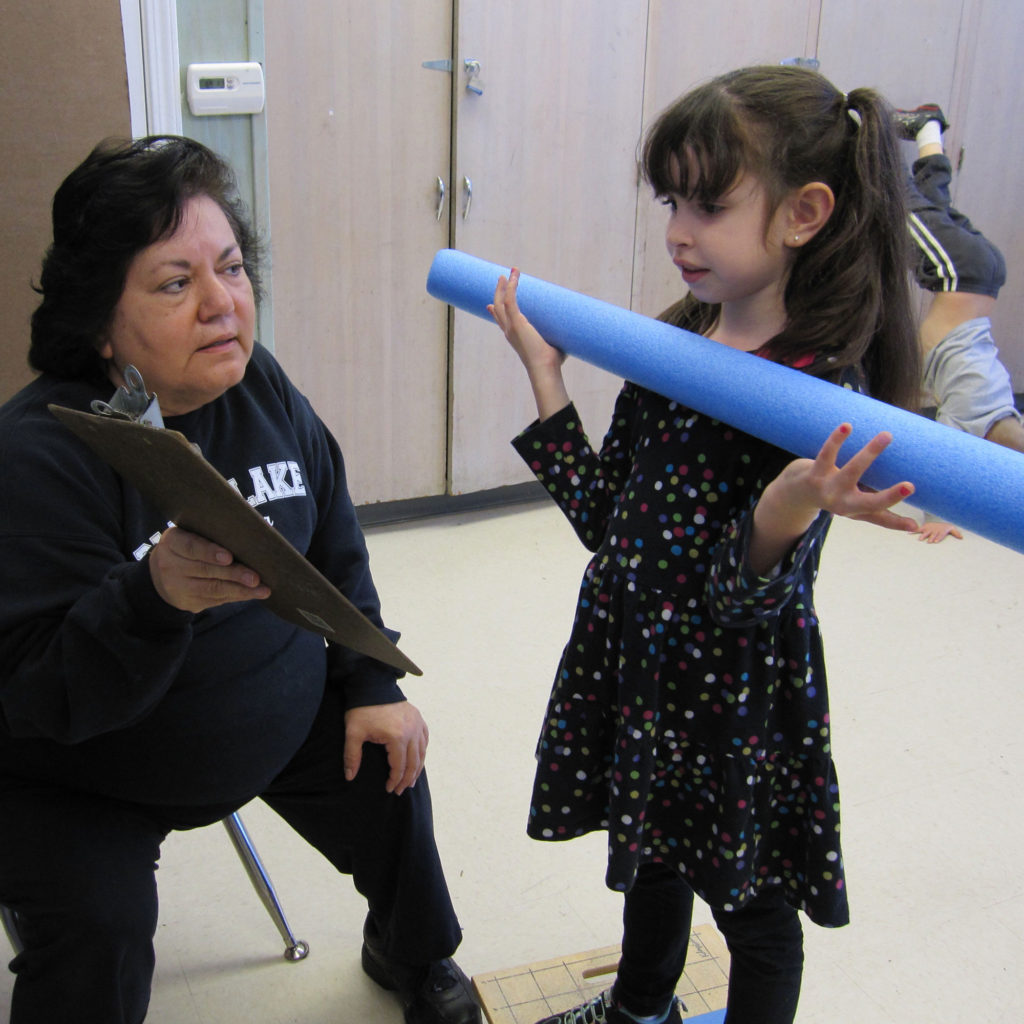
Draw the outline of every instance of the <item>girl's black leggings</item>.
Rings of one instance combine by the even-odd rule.
[[[769,887],[741,909],[735,911],[711,910],[728,946],[731,960],[726,1024],[788,1024],[794,1020],[799,996],[803,964],[802,930],[797,911],[786,902],[780,887]],[[690,933],[694,892],[674,870],[658,863],[641,866],[634,886],[625,896],[622,953],[613,995],[636,1016],[657,1014],[667,1006],[684,968]]]

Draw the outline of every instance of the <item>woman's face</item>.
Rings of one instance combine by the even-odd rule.
[[[129,266],[123,291],[112,316],[110,328],[98,349],[115,384],[122,385],[124,368],[131,363],[140,371],[148,391],[157,395],[164,416],[182,415],[207,404],[241,381],[254,345],[255,301],[236,238],[226,217],[213,198],[202,196],[185,201],[180,224],[174,233],[139,252]]]

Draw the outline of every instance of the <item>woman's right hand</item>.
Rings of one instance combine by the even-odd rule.
[[[513,267],[507,277],[501,276],[497,282],[493,302],[487,308],[526,368],[534,393],[540,419],[544,420],[567,405],[569,400],[562,375],[562,366],[566,358],[566,353],[549,344],[519,309],[516,295],[520,274],[518,268]]]
[[[161,536],[160,541],[149,551],[148,560],[151,577],[155,588],[163,600],[175,608],[196,613],[209,608],[233,602],[266,598],[271,593],[253,570],[235,562],[231,552],[201,536],[177,527],[169,527]]]

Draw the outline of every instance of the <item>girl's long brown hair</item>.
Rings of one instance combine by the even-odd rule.
[[[787,324],[766,346],[772,359],[789,364],[813,358],[804,371],[833,381],[851,366],[864,374],[870,393],[880,400],[913,409],[919,404],[920,360],[910,297],[905,199],[906,173],[898,148],[890,105],[872,89],[857,89],[846,96],[817,72],[788,65],[745,68],[725,74],[690,92],[664,111],[648,131],[641,152],[643,174],[657,195],[675,194],[708,202],[718,200],[744,172],[756,176],[768,194],[768,220],[791,190],[817,180],[828,184],[836,197],[835,209],[826,224],[811,241],[799,249],[784,291]],[[698,332],[707,330],[717,317],[718,307],[701,303],[689,295],[664,312],[661,318]]]

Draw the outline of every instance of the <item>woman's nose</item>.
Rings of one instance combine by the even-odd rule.
[[[200,315],[205,319],[226,314],[234,308],[234,301],[229,290],[218,275],[214,273],[204,283],[200,311]]]

